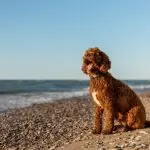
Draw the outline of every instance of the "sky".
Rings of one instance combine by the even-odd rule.
[[[91,47],[99,47],[108,55],[112,63],[112,67],[110,71],[114,77],[121,79],[150,79],[150,1],[148,0],[78,0],[23,0],[25,1],[17,0],[7,0],[3,1],[1,0],[0,3],[0,79],[88,79],[88,77],[82,73],[81,68],[83,55],[85,50]]]

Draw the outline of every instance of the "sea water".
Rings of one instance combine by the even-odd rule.
[[[87,80],[0,80],[0,112],[6,111],[7,110],[11,108],[17,108],[29,106],[32,104],[37,103],[52,102],[59,99],[63,99],[75,97],[87,96],[88,94],[88,89],[89,81]],[[124,82],[130,86],[135,92],[139,93],[147,91],[150,91],[150,80],[123,80],[123,83]]]

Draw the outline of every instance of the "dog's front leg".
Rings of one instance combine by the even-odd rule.
[[[92,132],[94,134],[100,134],[102,130],[102,121],[103,109],[99,106],[95,104],[94,111],[94,128]]]
[[[114,124],[114,108],[112,103],[110,102],[108,102],[106,106],[104,108],[105,121],[104,128],[102,132],[102,134],[111,134],[113,130]]]

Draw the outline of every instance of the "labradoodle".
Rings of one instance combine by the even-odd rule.
[[[111,66],[111,62],[106,54],[98,48],[89,48],[87,51],[86,49],[83,59],[82,71],[90,77],[90,86],[89,90],[95,104],[94,113],[94,126],[93,133],[98,134],[102,132],[104,134],[111,134],[114,128],[114,119],[118,120],[121,124],[125,130],[127,130],[131,129],[131,130],[143,128],[147,125],[148,126],[150,125],[150,121],[146,121],[146,116],[145,109],[142,103],[136,93],[125,84],[119,80],[115,79],[108,71],[109,70]],[[102,117],[104,111],[105,124],[104,122],[104,128],[102,131]]]

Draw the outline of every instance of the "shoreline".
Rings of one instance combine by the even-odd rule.
[[[35,105],[48,104],[49,104],[61,101],[64,102],[62,101],[66,101],[79,100],[77,99],[82,100],[86,100],[90,99],[90,96],[88,95],[84,95],[86,96],[80,96],[68,98],[57,99],[45,102],[39,102],[35,103],[37,102],[31,104],[28,106],[19,107],[13,108],[9,108],[4,110],[0,110],[0,115],[5,115],[8,113],[6,112],[13,111],[20,109],[31,107]]]
[[[41,104],[46,104],[55,102],[60,101],[68,100],[81,99],[86,99],[84,100],[90,99],[90,97],[88,93],[87,95],[81,96],[75,96],[67,98],[58,99],[54,99],[46,102],[42,102],[41,100],[41,102],[37,102],[36,104],[36,102],[29,104],[31,105],[17,107],[15,108],[9,108],[2,110],[0,110],[0,115],[4,115],[7,114],[8,111],[13,110],[25,108],[30,107],[32,107],[32,105]],[[136,93],[138,96],[145,97],[150,97],[150,91],[146,91],[144,92],[138,92],[140,93],[136,92]]]
[[[140,149],[148,149],[150,142],[150,128],[141,129],[133,131],[125,132],[121,132],[115,133],[111,135],[95,135],[91,134],[92,126],[93,113],[92,112],[92,103],[89,97],[84,97],[79,97],[60,100],[53,101],[52,103],[34,104],[27,107],[8,110],[8,112],[4,115],[0,115],[0,150],[6,150],[9,148],[13,148],[12,150],[20,149],[35,150],[39,149],[41,150],[64,149],[73,150],[74,147],[79,147],[76,149],[87,149],[92,150],[100,148],[114,148],[118,146],[119,150],[119,142],[123,148],[132,149],[136,147],[140,147],[141,143],[144,146]],[[150,92],[139,94],[139,95],[145,107],[146,111],[147,119],[150,120]],[[118,139],[120,139],[118,144]],[[143,133],[139,132],[143,131]]]

